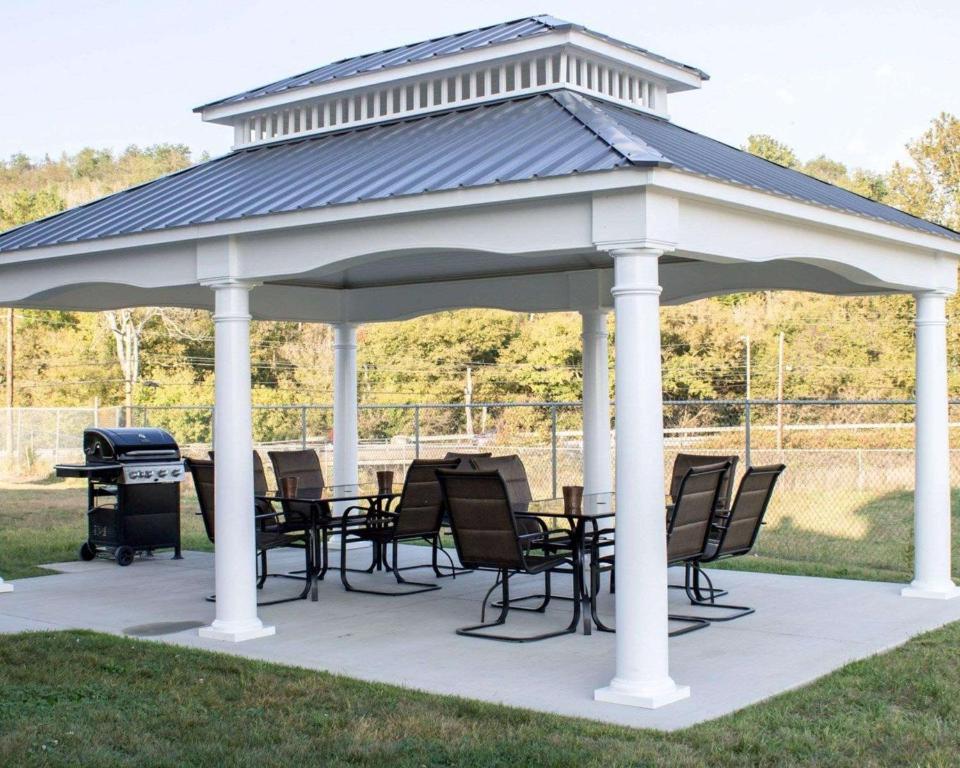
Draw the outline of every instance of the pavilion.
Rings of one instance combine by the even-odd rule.
[[[87,311],[146,305],[212,309],[215,323],[217,505],[216,619],[203,636],[237,642],[274,633],[257,615],[253,546],[249,322],[253,318],[331,323],[335,330],[334,483],[357,482],[356,325],[401,319],[453,308],[484,307],[527,312],[578,311],[583,317],[584,483],[587,493],[612,490],[605,314],[613,309],[616,323],[616,462],[617,526],[616,673],[598,699],[655,708],[690,695],[688,687],[671,679],[668,648],[659,306],[733,292],[785,289],[844,295],[910,293],[916,297],[916,430],[915,579],[901,591],[905,597],[947,599],[960,594],[951,577],[945,301],[955,289],[960,234],[681,128],[668,119],[670,94],[699,88],[708,76],[698,69],[552,17],[537,16],[348,59],[199,107],[202,120],[233,127],[234,149],[227,155],[0,235],[0,305]]]

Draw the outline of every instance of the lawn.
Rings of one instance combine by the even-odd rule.
[[[960,752],[960,666],[955,662],[960,626],[956,624],[915,639],[893,651],[848,666],[808,686],[728,716],[672,734],[627,729],[397,688],[211,653],[83,632],[25,634],[0,638],[0,764],[14,766],[214,765],[435,766],[606,766],[858,766],[956,766]]]

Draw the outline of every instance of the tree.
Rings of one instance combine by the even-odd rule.
[[[127,425],[133,425],[134,387],[139,382],[141,363],[141,341],[144,330],[150,322],[159,316],[161,310],[154,308],[145,309],[123,309],[104,312],[103,318],[114,338],[116,353],[124,379],[125,420]]]
[[[929,129],[917,140],[906,146],[913,165],[896,164],[891,172],[889,181],[890,193],[889,202],[915,215],[930,219],[952,228],[960,230],[960,119],[951,114],[941,113],[933,122]]]
[[[748,137],[747,142],[743,149],[750,153],[789,168],[796,168],[799,164],[797,156],[790,147],[766,134],[753,134]]]

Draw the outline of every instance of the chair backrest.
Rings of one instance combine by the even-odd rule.
[[[499,472],[506,485],[509,501],[513,510],[520,512],[526,511],[528,505],[533,499],[526,471],[521,459],[518,455],[507,455],[503,456],[474,458],[470,460],[475,470],[482,472]]]
[[[749,467],[742,478],[726,525],[721,533],[716,557],[744,554],[750,551],[754,545],[778,478],[786,468],[784,464]]]
[[[441,485],[453,532],[455,544],[460,561],[467,568],[490,568],[520,570],[524,568],[523,556],[506,483],[497,471],[456,472],[440,470],[437,475]]]
[[[675,459],[671,479],[670,494],[672,499],[676,501],[680,485],[690,468],[715,464],[726,461],[730,463],[730,468],[721,481],[721,487],[717,502],[718,508],[725,510],[729,509],[733,492],[733,485],[739,459],[737,455],[724,456],[718,455],[703,455],[678,453]]]
[[[468,452],[448,451],[444,458],[445,460],[456,459],[459,463],[457,467],[458,470],[467,470],[469,471],[473,469],[472,460],[480,458],[489,458],[493,453],[485,452],[472,453]]]
[[[215,531],[215,477],[214,462],[209,460],[187,459],[186,464],[192,475],[202,518],[206,533],[210,541],[214,543]]]
[[[673,509],[668,520],[668,562],[675,563],[697,558],[706,550],[713,520],[716,513],[716,502],[724,473],[729,470],[729,461],[689,469],[681,482]]]
[[[397,535],[433,534],[439,530],[444,509],[442,490],[437,475],[437,470],[442,469],[452,470],[457,468],[459,459],[439,460],[422,459],[413,461],[407,471],[397,511],[398,515],[395,531]]]
[[[295,477],[298,482],[298,493],[320,492],[325,486],[323,475],[319,458],[315,450],[311,449],[289,451],[269,451],[268,455],[271,460],[279,489],[282,478]]]
[[[255,496],[263,496],[268,494],[269,489],[264,466],[261,458],[258,452],[254,449],[253,454],[254,492]],[[208,454],[211,461],[215,461],[215,453],[212,449]]]

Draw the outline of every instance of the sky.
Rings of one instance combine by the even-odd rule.
[[[712,77],[701,90],[671,96],[670,113],[676,123],[738,146],[752,133],[768,133],[792,146],[803,160],[823,153],[846,164],[881,171],[905,157],[904,143],[920,135],[940,111],[960,114],[960,49],[955,34],[960,25],[960,0],[607,0],[590,3],[563,0],[456,2],[429,0],[334,2],[327,0],[0,0],[0,158],[22,151],[35,159],[92,146],[120,150],[130,144],[181,143],[216,156],[228,151],[232,138],[230,128],[202,123],[192,107],[347,57],[530,15],[549,13],[704,69]]]

